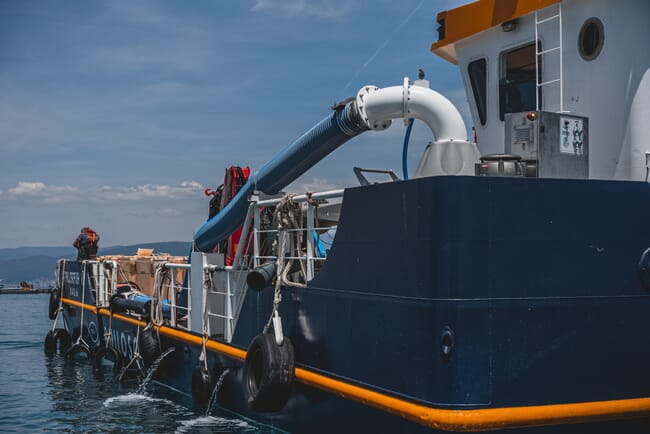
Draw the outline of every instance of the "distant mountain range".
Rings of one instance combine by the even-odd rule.
[[[6,287],[22,281],[34,282],[36,287],[41,286],[47,286],[49,281],[54,282],[54,273],[56,261],[61,258],[76,259],[76,249],[69,247],[24,247],[0,249],[0,277]],[[99,255],[135,255],[138,248],[145,248],[154,249],[154,253],[166,253],[177,256],[187,256],[191,247],[191,242],[173,241],[167,242],[145,243],[134,245],[104,247],[100,246]]]

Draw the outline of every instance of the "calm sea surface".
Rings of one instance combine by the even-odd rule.
[[[217,408],[207,417],[193,405],[191,397],[151,383],[143,394],[136,394],[138,383],[120,384],[113,381],[111,367],[107,365],[103,373],[96,374],[87,360],[68,361],[62,356],[45,354],[43,347],[44,338],[52,324],[47,315],[49,294],[0,295],[0,432],[34,433],[39,432],[79,432],[161,433],[174,432],[185,433],[204,432],[227,433],[238,432],[271,434],[276,431],[262,427]]]

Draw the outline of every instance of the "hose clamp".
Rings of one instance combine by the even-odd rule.
[[[375,86],[367,85],[360,89],[356,97],[356,105],[361,121],[365,123],[367,128],[374,130],[385,130],[390,126],[392,122],[391,120],[377,121],[368,114],[367,109],[366,98],[373,93],[381,90]]]
[[[404,77],[403,84],[403,114],[402,118],[405,126],[408,126],[409,122],[410,114],[409,106],[410,94],[410,85],[408,77]]]

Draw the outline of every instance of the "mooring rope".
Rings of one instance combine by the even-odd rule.
[[[293,267],[293,263],[294,259],[286,259],[285,256],[287,252],[287,238],[291,238],[289,249],[289,256],[295,258],[301,258],[302,232],[294,229],[302,229],[300,222],[302,221],[300,209],[299,205],[293,202],[294,194],[286,194],[276,206],[273,221],[273,226],[277,231],[276,239],[274,240],[273,247],[276,253],[277,261],[273,306],[271,314],[263,330],[264,334],[269,331],[274,317],[279,317],[279,306],[282,300],[281,288],[283,284],[288,286],[297,287],[305,287],[306,283],[294,282],[289,279],[289,275]],[[306,282],[306,269],[303,259],[298,259],[300,266],[300,271]],[[291,237],[290,231],[294,231],[295,235]]]
[[[207,357],[207,350],[206,348],[208,336],[208,314],[207,310],[208,300],[208,290],[213,287],[212,273],[207,269],[204,271],[205,275],[203,284],[203,288],[205,295],[203,304],[202,321],[203,319],[202,330],[202,351],[200,356],[200,360],[204,365],[206,371],[208,370]]]
[[[165,282],[171,282],[170,274],[170,270],[165,267],[164,263],[158,263],[154,273],[154,293],[152,298],[151,313],[151,322],[156,325],[162,325],[164,321],[163,311],[164,305],[164,294]]]
[[[108,329],[106,333],[104,333],[105,342],[105,346],[107,350],[108,350],[110,346],[110,342],[112,338],[112,324],[113,312],[112,307],[109,307],[109,322]]]
[[[144,376],[144,372],[142,366],[140,365],[140,361],[142,357],[139,353],[139,343],[140,327],[138,324],[137,329],[135,343],[135,347],[133,350],[132,357],[128,363],[123,367],[119,375],[116,379],[117,381],[121,381],[125,374],[134,362],[140,372],[140,374]]]
[[[293,266],[294,259],[289,259],[285,261],[287,237],[290,239],[289,251],[290,257],[297,258],[301,258],[302,232],[301,217],[300,206],[292,201],[296,194],[288,194],[277,204],[274,217],[274,225],[278,232],[276,242],[274,243],[277,248],[278,273],[279,281],[283,284],[295,287],[306,287],[304,283],[290,281],[288,276]],[[303,259],[298,259],[303,278],[306,280],[306,269]],[[294,231],[294,236],[291,237],[290,231]]]
[[[85,301],[86,277],[87,267],[86,261],[83,261],[82,266],[82,291],[81,302],[82,308],[81,306],[80,329],[80,333],[75,343],[76,344],[83,343],[87,347],[88,347],[87,343],[83,339],[83,332],[84,326],[83,319],[84,321]]]

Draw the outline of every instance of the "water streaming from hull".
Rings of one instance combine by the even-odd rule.
[[[116,383],[108,363],[97,372],[86,359],[67,360],[63,355],[43,353],[43,340],[52,324],[47,315],[48,295],[2,294],[0,302],[0,317],[12,320],[4,321],[0,331],[0,429],[1,433],[50,432],[118,432],[122,433],[163,432],[181,432],[186,433],[209,432],[270,434],[278,431],[243,419],[217,406],[209,418],[203,417],[203,411],[195,407],[190,396],[160,385],[153,380],[148,384],[146,395],[134,393],[139,385],[133,382]]]
[[[226,376],[230,372],[230,368],[223,371],[215,385],[206,409],[205,416],[209,416],[212,412],[213,408],[216,403],[217,399],[216,398],[219,390]]]
[[[163,359],[174,351],[176,347],[170,347],[162,353],[160,355],[152,364],[149,369],[144,379],[135,394],[142,394],[153,377],[154,374],[159,367]]]

